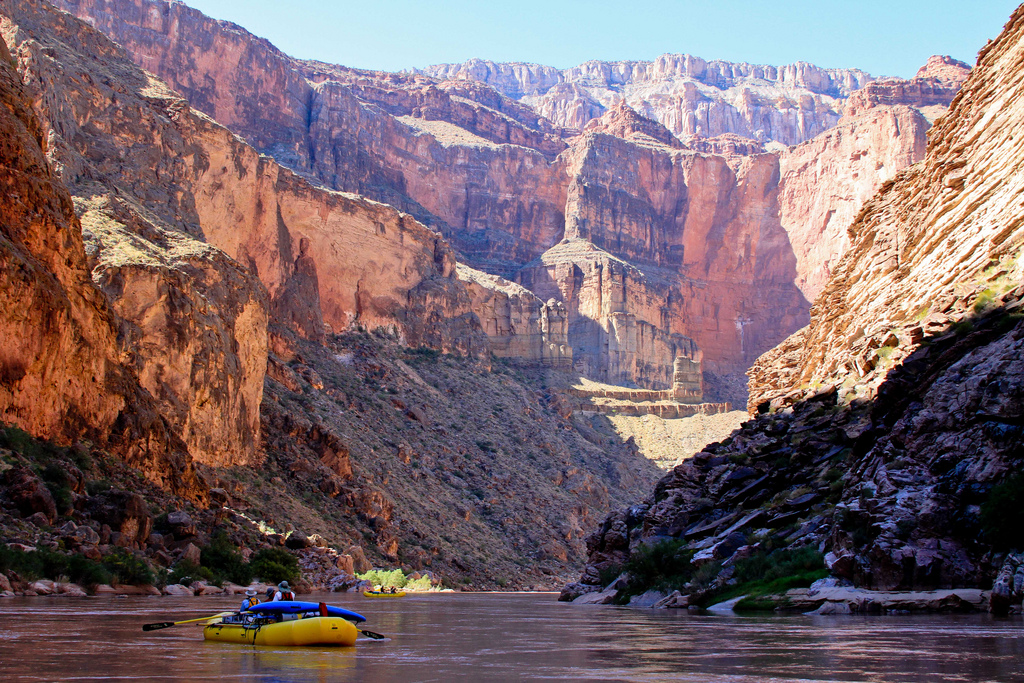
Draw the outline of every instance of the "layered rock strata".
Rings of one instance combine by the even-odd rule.
[[[802,358],[782,360],[778,355],[764,358],[752,370],[752,406],[805,383],[840,383],[852,374],[863,377],[878,365],[875,350],[888,345],[893,348],[888,367],[913,353],[922,338],[948,321],[957,301],[968,297],[994,273],[1003,275],[1005,288],[1020,270],[1016,260],[1020,245],[1018,208],[1010,198],[1018,195],[1024,182],[1015,159],[1022,117],[1010,103],[1016,95],[1014,59],[1019,49],[1011,22],[995,47],[988,45],[948,113],[929,131],[927,155],[923,163],[892,178],[865,206],[849,230],[851,246],[813,308],[811,324],[793,340],[807,350]],[[871,377],[884,378],[884,370]]]
[[[489,88],[466,82],[447,84],[424,77],[361,71],[322,63],[294,60],[234,24],[216,21],[182,4],[150,0],[61,0],[59,6],[91,22],[126,48],[137,62],[179,91],[198,109],[245,138],[255,148],[300,173],[311,174],[329,186],[391,204],[442,232],[473,265],[507,277],[518,264],[532,259],[561,237],[565,183],[550,158],[566,147],[557,128],[523,106]]]
[[[17,49],[19,73],[3,62],[9,80],[1,91],[13,116],[7,141],[11,170],[1,209],[9,213],[9,334],[31,339],[39,364],[13,346],[4,365],[4,418],[33,432],[120,446],[127,461],[167,488],[213,503],[212,523],[234,524],[219,506],[248,506],[266,519],[314,521],[317,532],[365,545],[376,560],[441,568],[492,588],[496,556],[512,586],[547,585],[582,556],[581,529],[649,484],[658,470],[609,430],[583,430],[553,410],[541,383],[528,384],[522,368],[491,363],[491,353],[563,368],[571,361],[565,309],[558,301],[543,302],[517,284],[460,266],[442,236],[391,206],[318,186],[260,154],[127,59],[126,53],[97,31],[40,1],[0,2],[0,32]],[[46,466],[22,448],[3,452],[1,468],[17,470],[1,495],[3,540],[25,537],[48,544],[55,535],[24,532],[34,523],[74,514],[55,494],[46,506],[46,484],[30,471]],[[102,556],[120,541],[158,567],[199,555],[196,531],[166,541],[152,532],[149,512],[94,548]],[[106,451],[85,444],[54,452],[55,461],[101,458],[107,466]],[[70,506],[118,498],[81,493],[85,476],[76,476]],[[130,505],[163,509],[183,501],[164,496]],[[136,473],[120,472],[117,495],[124,493]],[[89,475],[102,478],[109,471],[97,465]],[[200,488],[193,462],[208,482]],[[522,557],[532,566],[523,579]]]
[[[423,73],[446,80],[470,80],[483,82],[527,104],[551,121],[570,129],[583,130],[588,122],[623,102],[669,129],[674,135],[706,138],[732,133],[764,142],[775,141],[788,145],[804,142],[834,125],[841,115],[843,97],[873,80],[867,73],[852,69],[824,69],[802,62],[780,67],[708,61],[689,55],[666,54],[651,62],[637,61],[610,62],[592,61],[564,70],[533,64],[492,62],[478,59],[460,64],[442,64],[423,69]]]
[[[325,329],[344,329],[354,324],[394,328],[410,346],[423,344],[477,356],[489,350],[466,289],[456,277],[454,256],[438,235],[390,207],[353,196],[319,190],[254,151],[124,59],[123,53],[97,32],[84,30],[79,22],[34,3],[6,8],[5,37],[18,47],[23,79],[32,86],[51,139],[51,156],[74,195],[83,226],[93,276],[127,326],[120,332],[131,347],[131,361],[146,389],[159,400],[196,459],[216,465],[251,462],[258,458],[259,412],[267,354],[267,320],[272,313],[312,340],[322,338]],[[111,139],[120,140],[126,151],[111,154]]]
[[[46,155],[53,150],[53,140],[32,109],[32,90],[24,86],[14,66],[5,38],[0,41],[0,124],[3,130],[0,152],[3,236],[0,254],[3,264],[0,369],[0,420],[62,443],[85,438],[122,456],[155,482],[200,501],[205,495],[181,440],[157,412],[155,401],[142,387],[131,367],[122,362],[123,347],[118,337],[120,321],[102,293],[90,279],[80,226],[70,196],[50,167]]]
[[[1004,567],[990,519],[980,513],[995,486],[1017,471],[1023,373],[1018,362],[1023,331],[1016,312],[1024,302],[1022,254],[1024,235],[1019,159],[1024,123],[1020,74],[1024,60],[1024,8],[1017,10],[998,39],[986,46],[948,113],[931,129],[926,159],[888,181],[862,211],[850,231],[852,244],[815,304],[810,325],[761,358],[752,371],[752,406],[759,415],[728,439],[713,445],[661,481],[649,501],[612,516],[588,541],[592,564],[566,597],[600,590],[602,580],[640,545],[675,539],[696,552],[694,562],[720,562],[724,570],[711,583],[680,590],[719,590],[727,584],[730,565],[771,548],[818,548],[831,575],[871,588],[987,587]]]
[[[833,130],[851,93],[871,79],[857,71],[826,71],[802,63],[776,69],[668,56],[653,63],[588,64],[569,75],[524,65],[434,69],[434,76],[370,72],[292,59],[234,25],[212,20],[182,5],[148,0],[62,0],[61,6],[91,21],[124,45],[138,62],[169,81],[198,107],[286,165],[340,190],[356,191],[405,211],[443,234],[461,258],[471,266],[521,283],[545,301],[554,298],[565,302],[575,367],[598,379],[659,388],[668,386],[681,335],[702,348],[713,394],[742,402],[742,373],[757,356],[805,322],[808,306],[847,245],[843,231],[863,200],[897,170],[921,158],[926,120],[899,105],[932,108],[951,96],[962,69],[948,60],[911,82],[885,81]],[[640,301],[594,305],[579,300],[566,276],[539,272],[555,261],[575,265],[591,279],[617,258],[643,274]],[[585,92],[584,81],[603,93],[600,104],[567,103],[568,110],[590,112],[572,128],[588,130],[573,140],[550,111],[523,106],[564,88]],[[579,264],[562,245],[581,238],[614,257],[587,255]],[[799,142],[826,130],[825,134],[785,152],[777,142]],[[311,255],[323,247],[313,239]]]

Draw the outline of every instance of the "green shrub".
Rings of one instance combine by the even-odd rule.
[[[113,580],[118,583],[131,585],[152,584],[155,579],[153,572],[143,559],[122,548],[118,548],[103,558],[103,566],[114,576]]]
[[[36,439],[26,432],[15,426],[8,426],[0,429],[0,446],[21,454],[31,460],[39,461],[47,459],[54,452],[54,447],[48,443]]]
[[[641,545],[631,555],[622,568],[629,574],[629,580],[623,597],[640,594],[648,590],[673,590],[681,588],[692,579],[695,568],[691,562],[694,551],[684,547],[685,541],[668,539],[653,545]]]
[[[829,575],[821,554],[813,545],[795,549],[782,549],[769,553],[760,553],[736,562],[734,577],[739,583],[719,596],[719,600],[746,594],[748,597],[738,609],[765,609],[769,603],[756,598],[785,592],[793,588],[809,587],[814,582]]]
[[[114,579],[104,565],[88,558],[81,554],[75,554],[67,557],[66,576],[73,582],[85,587],[90,588],[100,584],[108,584]]]
[[[193,562],[186,560],[177,562],[167,575],[166,580],[166,584],[179,584],[189,586],[196,580],[204,579],[202,568]],[[206,574],[210,574],[208,569]]]
[[[985,289],[978,294],[973,305],[973,309],[975,313],[982,313],[994,304],[996,292],[991,289]]]
[[[1007,478],[992,488],[987,499],[981,506],[981,525],[986,539],[999,550],[1024,549],[1024,472]]]
[[[110,490],[112,487],[111,483],[106,479],[90,480],[86,484],[86,490],[89,495],[96,495]],[[163,515],[164,519],[166,519],[166,515]]]
[[[745,597],[733,606],[733,610],[738,612],[749,611],[773,611],[778,606],[775,600],[769,599],[762,597]]]
[[[65,463],[54,460],[50,460],[40,473],[43,481],[53,497],[58,513],[62,515],[69,514],[73,507],[70,482],[66,473]]]
[[[407,580],[401,569],[395,569],[391,571],[373,569],[362,574],[356,574],[357,578],[368,581],[374,585],[383,588],[404,588],[407,584]]]
[[[407,579],[404,587],[406,590],[417,591],[427,591],[431,589],[432,583],[428,576],[421,576],[419,579]],[[499,578],[497,581],[498,585],[503,587],[508,584],[507,580]]]
[[[246,585],[251,581],[253,572],[249,563],[245,562],[237,548],[230,540],[224,531],[217,531],[211,540],[210,544],[201,551],[201,566],[210,570],[215,581],[219,583],[227,580],[240,585]]]
[[[807,546],[800,548],[779,550],[769,554],[759,554],[737,561],[735,576],[740,582],[769,581],[794,575],[802,572],[814,570],[824,570],[823,556],[813,546]]]
[[[622,573],[623,569],[621,565],[613,563],[605,566],[598,571],[598,583],[603,587],[608,585],[618,577]]]
[[[267,548],[256,552],[250,561],[249,565],[252,575],[265,582],[278,583],[285,580],[294,581],[299,575],[297,558],[281,548]]]
[[[80,554],[66,555],[46,549],[40,549],[28,552],[11,548],[5,545],[0,545],[0,572],[15,571],[22,579],[29,580],[45,579],[57,580],[63,578],[87,587],[110,582],[112,578],[109,571],[101,564]]]

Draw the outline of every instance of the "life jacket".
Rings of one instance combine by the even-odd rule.
[[[295,597],[293,592],[289,591],[281,591],[281,601],[294,601]]]

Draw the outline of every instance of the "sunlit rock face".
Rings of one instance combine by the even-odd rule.
[[[589,62],[564,70],[534,64],[498,63],[481,60],[428,67],[421,72],[442,79],[480,81],[531,106],[548,119],[568,129],[582,130],[589,122],[622,101],[678,136],[707,138],[732,133],[764,142],[775,141],[785,145],[798,144],[833,126],[841,116],[843,99],[872,80],[868,74],[855,69],[824,69],[802,62],[780,67],[703,60],[695,56],[666,54],[653,61]]]
[[[31,36],[11,22],[10,5],[0,5],[3,20],[0,44],[0,138],[0,183],[3,187],[0,215],[3,237],[0,252],[0,420],[62,444],[85,438],[125,458],[153,481],[199,502],[205,497],[181,439],[158,411],[158,404],[140,384],[119,337],[122,322],[100,289],[93,284],[81,227],[72,198],[47,157],[57,142],[47,122],[37,115],[40,92],[29,71],[18,73],[6,44],[11,44],[21,66],[47,60],[38,43],[22,43]]]
[[[777,341],[780,328],[794,329],[803,324],[806,302],[793,284],[795,263],[777,212],[778,160],[773,154],[727,158],[663,146],[648,135],[631,141],[591,131],[564,154],[570,178],[565,240],[519,271],[518,281],[544,298],[555,296],[568,304],[574,361],[583,372],[610,382],[635,381],[655,389],[670,386],[675,356],[691,357],[695,347],[702,350],[706,371],[724,375],[740,373],[760,350]]]
[[[694,343],[704,352],[704,368],[735,387],[728,398],[743,401],[743,373],[754,358],[806,322],[809,305],[849,244],[845,230],[865,199],[896,172],[921,158],[927,124],[952,96],[966,69],[951,59],[934,58],[914,81],[877,81],[857,70],[824,70],[805,63],[775,68],[668,55],[653,62],[590,63],[565,71],[530,65],[481,62],[433,67],[421,73],[388,74],[290,58],[235,25],[215,21],[186,6],[154,0],[61,0],[61,5],[110,34],[140,63],[181,91],[197,107],[300,175],[395,206],[443,235],[460,262],[535,290],[540,302],[553,298],[565,304],[574,366],[596,378],[663,388],[671,382],[672,360]],[[352,322],[355,299],[338,293],[329,307],[322,296],[338,274],[318,286],[328,325],[337,330]],[[617,281],[637,291],[597,300],[569,284],[600,270],[601,282],[585,288],[599,291]],[[482,327],[501,331],[490,294],[473,298],[489,320]],[[260,277],[276,297],[275,264],[259,263]],[[540,273],[580,257],[579,275]],[[322,240],[303,233],[320,276]],[[310,300],[296,282],[286,287],[291,301]],[[360,315],[383,325],[386,317],[359,306]],[[468,310],[463,302],[445,308],[457,316]],[[559,245],[589,242],[598,252]],[[608,257],[628,265],[595,268]],[[262,243],[273,241],[273,226],[267,225]],[[501,349],[525,348],[494,340]]]
[[[821,568],[858,586],[883,590],[970,587],[992,591],[991,601],[932,605],[928,609],[985,609],[1004,614],[1020,595],[1013,532],[998,518],[1016,505],[1009,491],[1019,489],[1021,425],[1024,421],[1024,326],[1019,313],[1024,303],[1024,180],[1020,164],[1024,122],[1024,6],[1014,12],[1001,35],[980,51],[978,61],[948,109],[928,133],[924,159],[886,180],[856,216],[849,230],[850,246],[836,264],[811,310],[811,323],[759,358],[750,371],[751,419],[724,441],[710,445],[661,480],[649,498],[610,516],[588,539],[591,560],[579,583],[567,586],[564,599],[590,593],[612,599],[608,580],[633,552],[669,538],[694,552],[694,563],[717,561],[726,567],[756,551],[749,538],[771,539],[774,549],[821,551]],[[857,112],[851,121],[873,112],[905,129],[898,101]],[[706,583],[712,590],[729,588],[729,571]],[[945,60],[933,60],[928,69],[956,67]]]
[[[268,346],[267,324],[272,315],[310,340],[322,339],[327,329],[344,329],[354,324],[393,329],[409,343],[482,356],[489,350],[466,290],[456,277],[454,255],[438,235],[390,206],[317,188],[258,153],[129,62],[105,37],[41,3],[8,8],[5,36],[17,47],[23,78],[32,88],[47,135],[51,163],[71,193],[82,227],[74,238],[84,242],[83,261],[117,317],[124,358],[195,459],[210,465],[253,463],[259,459],[260,409]],[[51,418],[29,423],[34,432],[46,434],[60,422],[58,410]],[[91,354],[89,365],[102,364],[103,354]],[[102,374],[81,368],[77,374],[85,378]],[[101,422],[109,409],[91,407]]]

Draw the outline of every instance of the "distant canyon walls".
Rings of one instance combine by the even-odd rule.
[[[689,55],[664,55],[653,61],[589,62],[564,70],[532,64],[514,63],[501,64],[478,59],[460,64],[445,64],[422,69],[422,73],[444,80],[476,80],[530,105],[550,120],[568,129],[582,130],[591,119],[598,118],[619,103],[624,103],[681,137],[709,138],[731,133],[762,142],[774,141],[786,145],[799,144],[834,126],[842,114],[843,99],[873,80],[867,73],[853,69],[824,69],[802,62],[780,67],[732,63],[718,60],[708,61]]]
[[[511,310],[497,293],[441,294],[452,274],[442,267],[423,287],[397,272],[421,272],[421,265],[378,264],[366,270],[427,302],[444,298],[444,316],[478,320],[463,347],[519,356],[524,347],[514,335],[541,335],[527,357],[556,356],[592,378],[662,389],[670,386],[673,358],[702,354],[713,398],[744,401],[743,374],[755,358],[807,322],[810,304],[849,245],[845,230],[869,196],[896,172],[922,158],[928,122],[951,100],[968,67],[940,58],[912,80],[876,80],[857,70],[824,70],[805,63],[775,68],[667,55],[654,62],[590,63],[563,72],[540,66],[481,62],[433,67],[420,74],[386,74],[293,59],[233,24],[215,21],[184,5],[156,0],[60,0],[58,5],[89,21],[122,44],[139,64],[162,77],[202,110],[296,173],[391,205],[444,236],[458,259],[474,269],[515,281],[539,297],[526,308],[540,311],[550,298],[564,304],[566,339],[544,337],[537,325],[495,321],[495,311]],[[274,241],[275,200],[264,201],[250,179],[230,180],[230,154],[207,174],[223,178],[198,206],[226,211],[236,219],[256,214],[261,244],[240,244],[237,230],[212,231],[228,253],[256,269],[273,298],[285,290],[293,302],[318,300],[329,328],[342,329],[349,324],[388,325],[395,295],[367,299],[368,277],[327,256],[335,224],[329,219],[291,239],[308,239],[306,257],[316,262],[316,286],[287,286],[275,269],[291,272],[297,253],[265,248]],[[429,258],[428,231],[413,238],[397,213],[387,220],[373,219],[386,233],[350,232],[369,241],[352,252],[372,259],[413,239]],[[436,321],[417,332],[418,306],[411,304],[402,320],[410,342],[453,348],[454,330]],[[285,225],[307,224],[304,209],[286,200]],[[562,313],[550,310],[520,318],[539,321]],[[279,254],[285,265],[270,263],[267,254]]]

